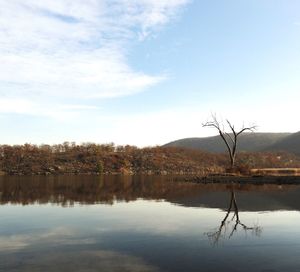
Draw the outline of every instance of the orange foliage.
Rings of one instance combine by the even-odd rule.
[[[66,143],[51,146],[45,145],[38,146],[29,144],[12,146],[4,145],[0,146],[0,170],[8,174],[15,175],[48,174],[58,174],[73,173],[71,174],[87,173],[91,174],[100,172],[108,174],[114,173],[127,174],[190,174],[205,175],[209,173],[222,173],[229,165],[228,159],[226,154],[216,154],[202,151],[171,147],[166,148],[162,147],[156,147],[138,148],[134,146],[114,146],[114,144],[104,144],[100,145],[92,143],[87,143],[79,145],[72,143],[64,142]],[[242,173],[247,171],[252,168],[289,167],[300,167],[300,158],[294,155],[283,153],[240,153],[237,162],[237,170]]]

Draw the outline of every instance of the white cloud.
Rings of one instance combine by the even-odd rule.
[[[47,103],[40,103],[23,98],[0,98],[0,113],[5,114],[20,114],[30,116],[37,116],[50,117],[58,121],[68,121],[79,118],[83,111],[96,111],[100,109],[99,107],[89,105],[79,104],[52,104],[48,105]]]
[[[172,19],[181,7],[187,4],[188,0],[46,0],[40,1],[36,0],[0,0],[0,97],[18,102],[26,98],[29,102],[21,102],[21,107],[15,107],[17,112],[27,109],[32,101],[55,101],[59,99],[82,99],[112,97],[134,94],[165,79],[163,75],[149,75],[139,71],[135,71],[128,63],[126,57],[127,51],[131,41],[137,40],[141,37],[145,38]]]

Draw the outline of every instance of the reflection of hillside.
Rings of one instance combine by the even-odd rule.
[[[0,204],[12,203],[16,203],[25,205],[35,203],[54,203],[64,205],[71,205],[75,203],[90,204],[98,203],[113,204],[115,200],[124,201],[131,201],[141,198],[151,200],[166,200],[170,202],[185,206],[196,207],[202,206],[215,208],[226,209],[227,204],[229,185],[221,184],[214,184],[208,185],[188,183],[173,182],[168,178],[164,177],[142,176],[106,176],[102,178],[98,176],[57,176],[45,177],[38,176],[34,177],[0,177]],[[247,184],[249,185],[234,185],[235,191],[239,191],[238,198],[240,210],[251,210],[255,211],[264,210],[293,209],[300,210],[300,203],[299,199],[300,188],[295,185],[284,186],[272,185],[264,185],[260,186]]]

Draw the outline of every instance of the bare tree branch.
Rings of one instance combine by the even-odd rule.
[[[234,145],[235,142],[233,138],[229,133],[225,132],[225,134],[230,140],[233,145]]]
[[[238,135],[242,134],[243,132],[248,131],[252,132],[256,130],[257,128],[257,126],[253,126],[249,127],[245,127],[240,130],[237,134]]]

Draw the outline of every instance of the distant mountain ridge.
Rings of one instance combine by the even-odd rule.
[[[258,151],[284,151],[295,154],[300,155],[300,132],[295,133],[245,133],[240,136],[238,144],[239,151],[257,152]],[[213,137],[193,138],[187,138],[178,140],[165,144],[164,147],[181,147],[185,148],[201,150],[215,153],[219,153],[226,152],[226,147],[220,136],[211,136]]]
[[[267,147],[266,150],[273,151],[284,151],[295,154],[300,155],[300,132],[296,132],[276,142],[272,145]]]

